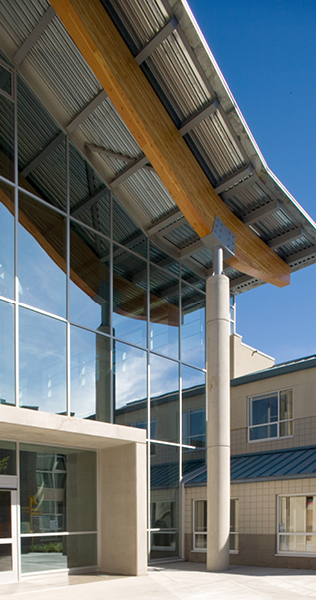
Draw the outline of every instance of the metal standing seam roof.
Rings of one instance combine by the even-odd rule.
[[[316,446],[263,452],[257,453],[231,456],[231,483],[243,483],[267,480],[288,479],[307,478],[316,476]],[[204,471],[198,473],[195,477],[193,471],[189,481],[184,485],[191,487],[206,485],[207,481],[207,470],[206,466]]]
[[[268,168],[230,91],[201,33],[185,0],[101,0],[103,4],[173,120],[215,189],[229,208],[295,270],[316,261],[316,225]],[[50,19],[18,65],[22,74],[30,83],[39,82],[37,89],[43,103],[47,103],[57,122],[57,130],[67,132],[105,183],[114,189],[117,197],[128,209],[133,206],[133,218],[161,250],[182,261],[185,267],[205,278],[210,273],[212,254],[202,243],[180,212],[166,188],[146,160],[128,175],[123,174],[134,161],[143,157],[141,149],[109,99],[102,92],[102,88],[47,0],[2,0],[0,7],[0,37],[2,50],[13,63],[19,51],[50,11]],[[45,173],[53,157],[56,176],[53,190],[46,190],[57,198],[59,185],[64,196],[64,174],[57,171],[63,168],[63,159],[58,157],[59,147],[52,156],[37,167],[32,180],[39,188],[44,186]],[[232,292],[237,293],[263,283],[228,266],[225,271],[230,278]],[[21,141],[21,162],[29,163],[34,156],[26,138]],[[40,139],[44,134],[39,121],[33,121],[33,139]],[[85,213],[85,222],[91,226],[94,221],[91,206]],[[50,142],[56,134],[46,130]],[[83,110],[85,116],[76,121]],[[116,178],[123,175],[123,179],[116,183]],[[23,119],[23,104],[19,110]]]
[[[235,387],[249,383],[288,374],[294,372],[308,369],[316,367],[316,355],[309,356],[297,359],[274,365],[266,369],[241,376],[231,380],[230,385],[233,387]]]

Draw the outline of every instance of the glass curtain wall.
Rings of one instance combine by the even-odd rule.
[[[0,329],[2,342],[0,352],[0,402],[34,410],[115,423],[146,429],[148,441],[148,475],[149,479],[148,520],[149,551],[152,559],[179,556],[180,493],[179,483],[182,475],[205,463],[205,282],[188,268],[155,246],[128,213],[92,167],[74,146],[14,68],[0,60],[1,68],[7,71],[5,86],[0,91]],[[61,534],[58,529],[55,541],[59,548]]]

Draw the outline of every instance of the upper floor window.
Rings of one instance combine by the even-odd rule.
[[[274,438],[284,437],[293,435],[293,390],[288,389],[250,397],[248,400],[248,441],[253,441]]]

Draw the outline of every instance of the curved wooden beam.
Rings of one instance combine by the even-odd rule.
[[[176,203],[201,239],[212,231],[216,215],[235,235],[235,256],[227,261],[232,266],[244,273],[281,287],[290,283],[290,269],[286,263],[232,213],[215,191],[139,66],[103,6],[100,0],[51,0],[52,5],[70,35],[144,153],[147,157]]]

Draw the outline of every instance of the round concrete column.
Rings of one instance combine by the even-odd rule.
[[[208,278],[206,285],[206,333],[207,355],[207,569],[211,571],[222,571],[227,569],[229,565],[230,498],[230,389],[229,344],[230,326],[229,311],[229,280],[225,275],[219,274]]]

